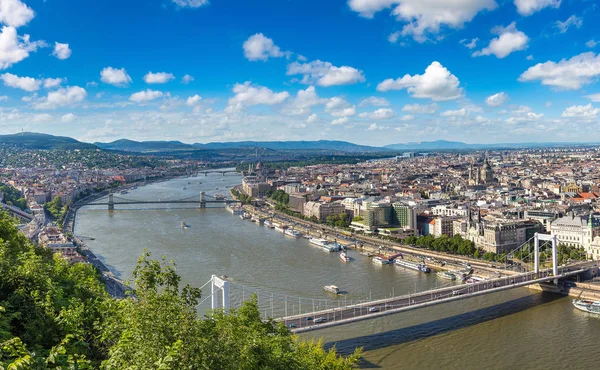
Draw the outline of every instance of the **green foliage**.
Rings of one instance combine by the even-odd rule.
[[[416,237],[412,236],[408,237],[403,241],[407,244],[436,251],[466,256],[471,256],[475,258],[479,258],[481,253],[475,246],[473,242],[462,238],[459,234],[449,238],[447,235],[443,235],[437,238],[430,234],[429,235]],[[497,256],[493,253],[488,252],[483,255],[483,259],[491,258],[490,260],[494,260]]]
[[[67,212],[67,205],[63,204],[62,200],[59,196],[55,196],[51,201],[44,204],[44,208],[51,218],[55,220],[62,220]]]
[[[52,254],[48,249],[34,247],[17,230],[11,219],[4,213],[0,213],[0,369],[138,369],[176,370],[188,369],[351,369],[360,357],[360,349],[344,359],[333,350],[325,351],[320,342],[301,340],[280,324],[261,320],[256,298],[244,303],[240,309],[227,313],[216,311],[203,318],[197,316],[196,307],[201,295],[200,289],[188,285],[181,287],[181,280],[172,262],[152,260],[147,252],[141,256],[134,271],[135,289],[129,298],[117,300],[107,295],[97,271],[87,264],[71,264]]]
[[[25,198],[23,198],[20,192],[12,186],[3,184],[0,183],[0,190],[3,194],[4,199],[4,203],[20,208],[21,210],[25,210],[27,207],[27,202]]]
[[[326,220],[326,224],[331,227],[346,228],[348,228],[351,222],[349,216],[345,213],[341,213],[343,214],[327,216]]]
[[[251,204],[253,199],[252,197],[238,191],[234,189],[232,189],[231,192],[232,195],[235,199],[240,201],[243,205],[247,205]]]
[[[289,204],[289,194],[288,194],[284,191],[279,189],[273,192],[271,192],[270,198],[280,205],[285,205]]]

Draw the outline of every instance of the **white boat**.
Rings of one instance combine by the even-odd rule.
[[[187,229],[191,226],[187,225],[184,221],[181,221],[180,226],[183,229]]]
[[[264,223],[265,226],[271,229],[273,229],[275,227],[272,222],[273,221],[267,220],[265,220]]]
[[[427,273],[431,272],[431,268],[427,267],[425,263],[417,263],[399,258],[398,257],[395,261],[395,265],[422,272]]]
[[[320,247],[325,250],[329,252],[333,252],[338,251],[340,250],[339,245],[339,244],[327,241],[326,239],[314,238],[309,238],[309,243]]]
[[[284,231],[284,235],[295,238],[299,238],[303,235],[301,233],[295,230],[291,229],[287,229]]]
[[[344,262],[350,262],[351,260],[345,252],[341,252],[343,253],[340,253],[340,259]]]
[[[577,299],[572,301],[573,305],[578,309],[583,311],[586,312],[594,314],[600,314],[600,301],[596,301],[587,299]]]
[[[275,230],[280,232],[283,233],[284,233],[287,228],[287,225],[275,225]]]
[[[445,271],[441,271],[436,274],[436,275],[441,278],[449,280],[456,280],[457,278],[453,273]]]
[[[227,211],[234,215],[239,215],[243,213],[244,211],[242,207],[229,205],[227,206],[226,207]]]
[[[324,290],[331,293],[335,294],[339,294],[339,288],[337,286],[333,285],[326,285],[328,286],[324,286]]]
[[[381,265],[386,265],[391,263],[392,262],[388,259],[383,258],[378,256],[377,256],[372,259],[372,261],[373,263]]]

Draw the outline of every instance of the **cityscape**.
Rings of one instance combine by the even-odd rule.
[[[195,0],[90,4],[70,1],[0,0],[0,323],[0,369],[433,369],[587,368],[598,364],[595,345],[600,337],[600,136],[596,136],[600,96],[594,89],[600,76],[595,3],[552,0],[369,0],[232,2]]]

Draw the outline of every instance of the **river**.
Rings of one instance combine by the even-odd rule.
[[[75,233],[95,240],[85,240],[90,249],[118,276],[124,279],[130,278],[138,257],[146,247],[156,259],[162,255],[175,262],[184,282],[200,287],[214,275],[227,275],[232,279],[231,300],[234,307],[253,292],[257,292],[264,314],[275,317],[307,310],[329,307],[360,300],[381,298],[439,287],[454,283],[439,279],[433,274],[422,274],[393,266],[375,266],[369,259],[351,251],[352,262],[343,264],[337,253],[328,253],[311,245],[304,239],[292,239],[272,230],[232,215],[222,208],[200,209],[193,205],[175,208],[164,205],[120,206],[113,212],[108,212],[105,207],[88,206],[78,210],[75,227]],[[346,354],[358,345],[365,348],[362,368],[413,369],[514,369],[582,368],[595,366],[600,359],[595,345],[600,339],[600,318],[574,310],[568,297],[559,297],[522,289],[493,294],[305,334],[302,336],[322,338]],[[144,186],[116,196],[129,199],[180,199],[198,195],[202,191],[211,194],[228,192],[226,187],[239,184],[241,179],[238,175],[212,175],[174,179]],[[323,285],[334,284],[347,293],[336,297],[323,291]],[[210,307],[206,301],[200,308],[201,313]],[[202,296],[208,296],[211,290],[204,288]],[[187,230],[180,227],[182,221],[190,226]]]

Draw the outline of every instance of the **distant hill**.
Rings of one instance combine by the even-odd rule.
[[[168,152],[197,150],[194,146],[177,141],[144,141],[140,142],[126,139],[122,139],[107,143],[96,142],[95,145],[103,149],[130,152],[141,153]]]
[[[429,150],[460,150],[477,149],[530,148],[538,148],[568,146],[581,146],[590,145],[594,143],[553,142],[551,143],[536,142],[522,143],[507,143],[485,144],[470,144],[462,142],[458,142],[441,140],[436,141],[422,142],[415,142],[395,144],[386,145],[384,148],[401,151],[410,150],[418,151]]]
[[[69,137],[56,136],[40,133],[24,132],[24,133],[4,135],[0,135],[0,144],[4,144],[29,149],[44,149],[48,150],[55,149],[67,150],[82,149],[98,149],[98,147],[92,144],[81,142]]]
[[[205,144],[196,143],[192,146],[203,149],[224,149],[247,148],[265,148],[275,150],[324,150],[350,152],[371,152],[392,150],[385,148],[359,145],[348,142],[342,141],[318,140],[320,141],[252,141],[230,142],[213,142]]]

